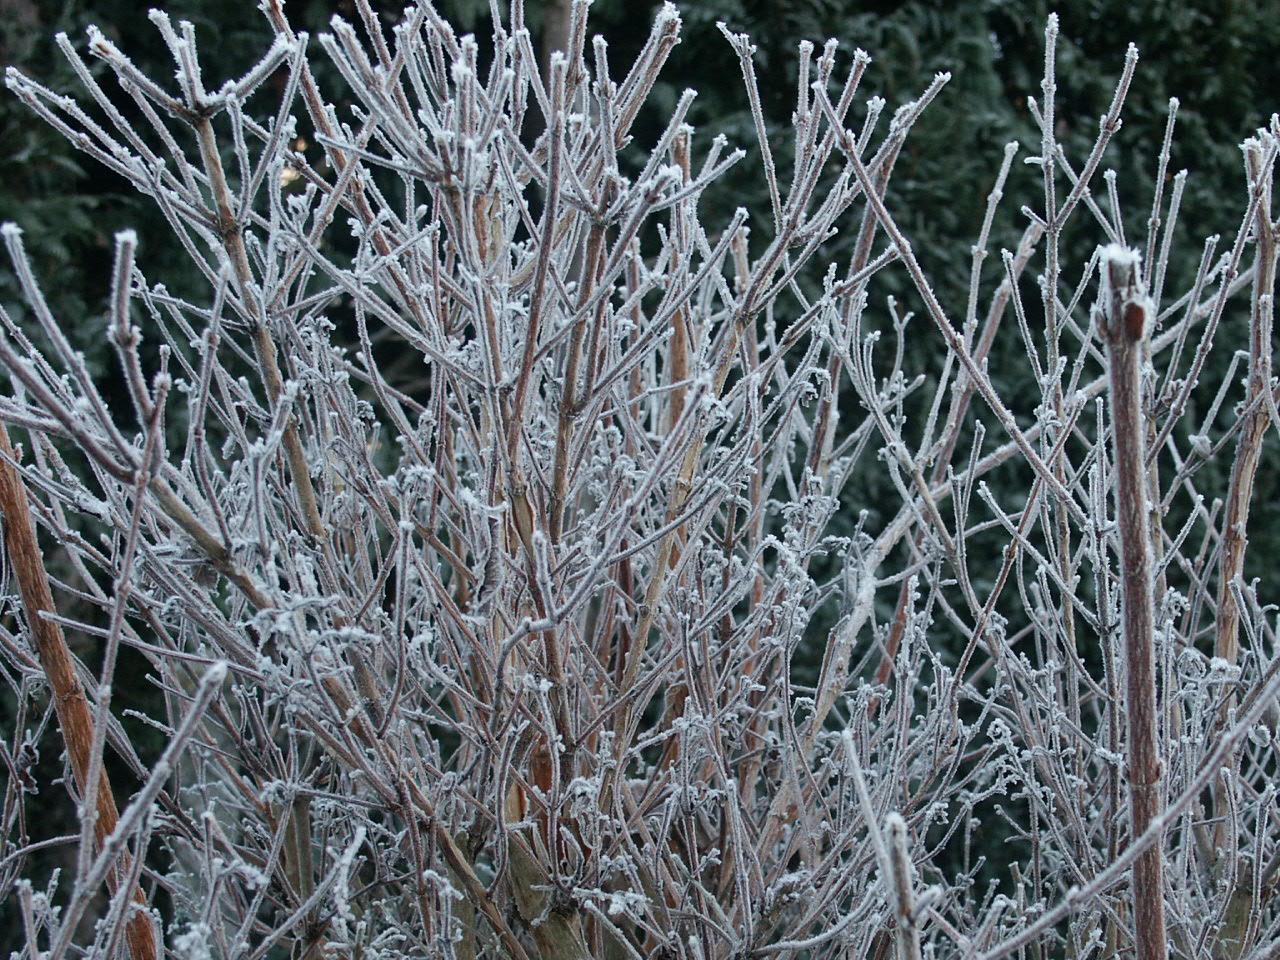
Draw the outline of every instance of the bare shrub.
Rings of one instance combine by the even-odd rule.
[[[94,380],[45,305],[15,225],[2,234],[27,303],[3,320],[1,417],[22,443],[0,445],[10,597],[0,651],[19,720],[7,743],[1,890],[24,924],[30,957],[640,958],[853,957],[1266,957],[1280,940],[1275,740],[1280,672],[1272,614],[1244,576],[1248,516],[1261,443],[1279,419],[1270,362],[1276,246],[1270,207],[1277,124],[1244,143],[1246,179],[1234,236],[1207,239],[1194,277],[1170,271],[1185,175],[1168,173],[1174,101],[1143,235],[1131,249],[1115,177],[1101,172],[1137,64],[1132,46],[1091,154],[1069,159],[1055,141],[1055,19],[1048,24],[1038,153],[1044,182],[1019,247],[988,263],[988,241],[1018,149],[1011,143],[991,181],[965,303],[940,303],[886,188],[913,125],[945,89],[945,74],[891,114],[858,91],[870,58],[802,43],[789,164],[774,163],[748,38],[725,32],[740,58],[772,209],[706,223],[705,192],[742,171],[744,154],[687,126],[688,92],[650,144],[633,129],[682,25],[668,5],[633,65],[613,65],[575,2],[565,50],[540,61],[516,1],[485,49],[418,4],[387,35],[368,6],[315,41],[291,30],[278,0],[263,2],[277,40],[243,79],[202,77],[193,27],[150,14],[172,51],[177,77],[145,77],[99,32],[88,43],[117,85],[108,90],[65,36],[58,41],[90,94],[82,103],[11,70],[7,85],[47,122],[162,208],[172,237],[118,236],[106,337],[120,360],[114,381]],[[57,713],[81,834],[42,836],[35,805],[67,801],[28,775],[30,735]],[[164,708],[144,717],[169,744],[155,763],[143,762],[120,719],[132,705],[115,670],[125,647],[144,655]],[[179,295],[142,273],[137,244],[180,243],[207,284],[202,295]],[[1036,390],[1012,391],[986,361],[998,337],[1022,344]],[[340,114],[309,71],[318,45],[359,105]],[[76,852],[47,888],[24,879],[33,857],[63,845]],[[935,366],[909,370],[908,336],[938,343]],[[72,658],[63,629],[91,640],[100,671]],[[108,750],[141,784],[131,797],[104,772]],[[899,500],[867,502],[861,479],[884,476]],[[918,319],[880,286],[895,277],[910,283]],[[1201,376],[1214,349],[1231,357],[1221,383]],[[847,261],[826,255],[838,232],[856,237]]]

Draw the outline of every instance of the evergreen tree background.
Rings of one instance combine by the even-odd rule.
[[[935,72],[949,71],[953,78],[914,130],[897,167],[889,200],[946,305],[964,304],[973,241],[1005,142],[1020,141],[1020,158],[1038,153],[1040,139],[1025,97],[1039,96],[1045,17],[1054,7],[1043,0],[682,0],[683,35],[636,135],[652,139],[684,87],[699,91],[691,118],[706,144],[716,132],[751,150],[742,170],[714,187],[708,222],[717,222],[741,205],[758,217],[756,236],[767,236],[769,201],[761,178],[737,58],[716,27],[717,21],[752,36],[767,118],[776,128],[775,158],[783,165],[799,40],[838,37],[845,55],[860,46],[874,57],[859,98],[875,93],[887,98],[886,114],[917,95]],[[1171,264],[1171,276],[1190,276],[1204,235],[1234,236],[1245,188],[1239,143],[1280,107],[1280,0],[1069,0],[1059,5],[1058,138],[1077,165],[1092,146],[1131,38],[1142,56],[1120,132],[1103,165],[1116,167],[1129,242],[1144,243],[1155,167],[1171,96],[1181,101],[1169,175],[1190,170],[1179,226],[1181,263]],[[112,361],[102,335],[114,231],[133,226],[140,238],[139,266],[179,292],[192,271],[155,207],[74,150],[5,90],[0,93],[0,219],[18,222],[56,315],[96,372],[108,373]],[[81,93],[52,36],[63,30],[83,49],[85,26],[94,22],[146,72],[162,78],[173,73],[168,52],[134,0],[0,0],[0,63],[16,66],[60,92]],[[203,69],[215,81],[242,73],[265,49],[270,34],[255,4],[242,0],[165,0],[170,15],[196,23]],[[1267,558],[1280,554],[1280,467],[1274,442],[1265,448],[1250,526],[1249,576],[1265,576]],[[650,0],[595,0],[590,30],[607,36],[615,71],[629,62],[644,41],[656,4]],[[999,214],[990,249],[1013,248],[1025,224],[1018,203],[1038,204],[1040,169],[1018,162],[1006,193],[1019,199]],[[289,0],[294,25],[320,34],[333,14],[357,19],[350,0]],[[1008,396],[1029,373],[1015,337],[1004,337],[990,364],[997,387]],[[488,0],[443,0],[436,5],[459,29],[487,36]],[[850,486],[848,520],[879,502],[891,502],[885,478],[867,474]],[[121,672],[116,704],[146,704],[145,663]],[[934,372],[938,346],[921,320],[907,366]],[[44,835],[65,833],[74,813],[64,797],[50,797]],[[7,905],[0,905],[0,955],[16,947],[20,926]],[[316,46],[312,56],[322,87],[341,104],[342,86]],[[0,268],[0,302],[22,316],[12,272]],[[1245,316],[1230,312],[1219,339],[1244,345]],[[44,738],[41,763],[54,776],[62,764],[56,734]],[[1079,236],[1063,261],[1083,264],[1096,237]],[[400,14],[404,0],[375,0],[390,24]],[[529,17],[536,30],[549,3],[527,0]],[[13,725],[12,700],[0,696],[0,725]],[[133,790],[126,772],[113,768],[122,796]],[[1212,356],[1221,377],[1231,351],[1220,349]],[[823,631],[815,630],[810,658],[820,660]],[[987,268],[998,272],[1001,259],[991,256]],[[141,746],[147,728],[133,725]],[[914,305],[902,278],[905,307]],[[91,649],[81,651],[92,670]]]

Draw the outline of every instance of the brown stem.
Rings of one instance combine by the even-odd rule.
[[[1255,275],[1250,338],[1249,371],[1245,409],[1252,409],[1239,435],[1226,504],[1219,567],[1219,590],[1215,636],[1215,656],[1235,664],[1239,654],[1238,637],[1240,614],[1230,585],[1242,573],[1247,542],[1246,530],[1255,477],[1259,463],[1263,438],[1269,421],[1268,407],[1262,400],[1270,382],[1270,343],[1265,340],[1274,291],[1276,264],[1276,245],[1270,222],[1269,191],[1265,191],[1257,212],[1257,267]],[[1262,175],[1260,150],[1248,154],[1251,180]]]
[[[247,311],[252,311],[252,339],[272,408],[279,404],[284,390],[284,379],[278,362],[276,347],[268,326],[265,306],[254,291],[252,275],[240,225],[232,208],[230,195],[210,119],[204,117],[195,126],[205,170],[217,212],[217,227],[224,248],[235,272],[237,290]],[[305,454],[294,416],[285,423],[282,440],[296,492],[309,535],[318,540],[324,537],[325,531]]]
[[[1121,612],[1126,663],[1127,769],[1130,791],[1130,838],[1142,836],[1160,815],[1163,801],[1154,662],[1154,609],[1145,463],[1145,424],[1142,416],[1140,361],[1148,324],[1148,307],[1136,254],[1116,250],[1104,259],[1104,313],[1099,322],[1109,353],[1112,428],[1116,477],[1116,501],[1121,550]],[[1162,844],[1158,841],[1150,845],[1134,862],[1132,887],[1136,960],[1167,960],[1167,947],[1164,909]]]
[[[1225,509],[1219,566],[1217,611],[1215,627],[1215,656],[1233,665],[1238,660],[1240,612],[1232,585],[1243,574],[1250,506],[1264,438],[1270,421],[1265,395],[1271,380],[1271,333],[1276,273],[1276,238],[1271,222],[1270,169],[1265,169],[1261,145],[1255,140],[1245,144],[1246,169],[1251,188],[1260,192],[1255,225],[1257,242],[1250,329],[1249,370],[1245,401],[1246,416],[1237,441]],[[1246,953],[1253,885],[1250,871],[1241,869],[1218,950],[1218,957],[1235,958]],[[1227,806],[1221,792],[1215,798],[1215,850],[1237,842],[1229,836]],[[1237,700],[1229,694],[1219,710],[1219,730],[1231,726],[1231,712]],[[1224,764],[1234,773],[1237,761],[1233,752]],[[1223,777],[1223,790],[1230,789],[1228,775]]]
[[[897,812],[888,814],[886,823],[896,918],[899,953],[900,960],[921,960],[921,938],[915,915],[915,900],[912,884],[912,871],[910,853],[908,849],[905,820]]]
[[[0,422],[0,510],[3,514],[3,542],[16,579],[36,653],[53,695],[56,714],[72,770],[81,795],[86,791],[90,778],[93,737],[92,713],[60,625],[44,615],[56,613],[49,581],[28,508],[25,485],[15,465],[17,459],[4,425]],[[147,900],[140,885],[136,885],[131,895],[136,906],[126,926],[126,939],[132,960],[156,960],[158,953],[155,931],[147,911]],[[99,850],[118,823],[118,810],[106,771],[98,771],[95,830],[95,845]],[[131,871],[130,855],[123,852],[107,880],[113,894]]]

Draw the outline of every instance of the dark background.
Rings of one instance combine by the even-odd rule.
[[[648,143],[684,87],[700,91],[690,119],[705,137],[720,132],[747,149],[755,142],[736,57],[715,27],[717,20],[751,35],[758,48],[756,65],[779,166],[785,169],[798,40],[838,37],[845,52],[861,46],[875,58],[861,89],[887,98],[886,118],[944,69],[954,78],[917,126],[896,169],[889,201],[941,296],[954,313],[964,301],[972,244],[1005,142],[1021,141],[1020,159],[1038,151],[1039,139],[1025,99],[1039,94],[1045,18],[1052,6],[1042,0],[962,0],[952,3],[832,0],[689,0],[678,4],[686,26],[636,135]],[[1059,5],[1058,136],[1077,167],[1092,145],[1131,39],[1142,53],[1123,126],[1103,166],[1115,166],[1130,240],[1144,241],[1156,161],[1170,96],[1182,101],[1170,171],[1190,170],[1167,288],[1179,294],[1192,273],[1205,235],[1234,236],[1245,199],[1239,143],[1280,107],[1280,1],[1073,0]],[[0,219],[18,222],[56,316],[99,373],[111,370],[102,334],[114,231],[134,226],[140,238],[139,264],[148,275],[180,290],[193,276],[155,207],[76,152],[4,90],[0,92]],[[137,0],[0,0],[0,59],[61,92],[80,94],[72,74],[51,39],[61,29],[83,50],[85,25],[96,22],[142,69],[164,82],[173,76],[168,55]],[[179,0],[163,4],[171,16],[196,23],[204,72],[214,84],[243,72],[265,50],[269,32],[253,0]],[[1268,578],[1267,560],[1280,555],[1280,474],[1274,442],[1267,446],[1256,488],[1246,576]],[[589,31],[607,36],[614,72],[620,75],[644,41],[656,4],[643,0],[596,0]],[[741,168],[712,189],[704,215],[715,224],[740,205],[767,217],[769,203],[753,150]],[[1039,204],[1039,170],[1017,162],[990,248],[1013,247],[1025,223],[1017,206]],[[43,739],[39,836],[66,832],[73,811],[65,793],[47,786],[62,770],[55,732]],[[885,478],[869,473],[857,477],[844,496],[850,509],[832,532],[845,533],[858,509],[898,501]],[[1027,366],[1015,337],[1006,337],[990,361],[997,385],[1013,397],[1026,384]],[[349,2],[290,0],[287,9],[296,27],[318,34],[334,13],[357,20]],[[447,0],[437,4],[459,29],[487,34],[488,0]],[[909,349],[907,370],[934,371],[941,346],[922,323]],[[151,695],[139,671],[122,670],[114,701],[120,709],[144,707]],[[310,55],[324,91],[341,103],[343,87],[314,43]],[[0,903],[0,956],[17,947],[17,917]],[[1238,309],[1225,320],[1219,343],[1244,345],[1243,316]],[[0,270],[0,302],[22,314],[8,264]],[[1097,239],[1069,237],[1064,263],[1081,263]],[[0,735],[13,738],[12,697],[0,691]],[[1222,374],[1230,348],[1214,351],[1206,379]],[[532,26],[540,30],[545,3],[527,0]],[[404,0],[374,3],[391,19],[401,12]],[[133,792],[127,774],[113,769],[120,797]],[[27,872],[38,879],[57,863],[51,856]],[[813,658],[826,632],[814,629]],[[991,483],[1016,483],[1016,476],[1000,474]],[[767,222],[759,219],[755,236],[767,236]],[[93,651],[80,650],[92,669]]]

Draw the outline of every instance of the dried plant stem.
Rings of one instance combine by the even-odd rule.
[[[1109,355],[1112,432],[1115,464],[1117,517],[1121,547],[1121,612],[1126,667],[1127,771],[1130,788],[1131,839],[1140,837],[1159,816],[1162,808],[1162,781],[1155,682],[1154,618],[1144,450],[1145,428],[1142,414],[1140,360],[1148,322],[1148,304],[1142,286],[1137,255],[1113,246],[1104,251],[1104,316],[1099,319]],[[1164,960],[1167,954],[1163,891],[1163,846],[1155,842],[1134,862],[1132,890],[1135,940],[1138,960]]]
[[[886,817],[889,859],[891,867],[898,936],[898,953],[900,960],[921,960],[920,932],[917,924],[915,898],[912,886],[912,868],[908,844],[906,824],[901,815],[895,812]]]
[[[76,782],[82,794],[91,780],[93,733],[92,713],[60,625],[44,615],[56,613],[49,581],[28,509],[25,485],[15,465],[17,459],[4,425],[0,422],[0,510],[3,514],[4,545],[16,579],[37,656],[53,695],[56,714]],[[132,960],[153,960],[159,956],[154,929],[146,910],[147,900],[140,886],[135,886],[132,897],[136,907],[127,923],[126,940]],[[96,820],[94,824],[95,845],[99,848],[115,829],[120,816],[106,771],[97,772]],[[122,853],[115,869],[107,877],[113,893],[121,879],[131,876],[130,855]]]
[[[1258,196],[1255,226],[1257,244],[1250,325],[1249,370],[1245,401],[1246,412],[1237,442],[1226,503],[1219,563],[1218,598],[1215,628],[1215,656],[1235,665],[1239,656],[1240,611],[1233,585],[1243,573],[1249,514],[1263,443],[1270,419],[1268,405],[1262,401],[1271,387],[1271,332],[1276,268],[1276,237],[1271,221],[1270,171],[1260,141],[1250,140],[1244,144],[1246,169],[1250,187]],[[1226,927],[1222,932],[1219,956],[1233,958],[1245,954],[1254,884],[1252,867],[1238,870]],[[1224,792],[1233,788],[1225,773],[1221,790],[1215,797],[1215,849],[1221,849],[1228,841],[1230,816]],[[1230,692],[1219,710],[1219,729],[1229,727],[1236,696]],[[1234,754],[1227,760],[1227,770],[1234,772],[1236,764]]]
[[[234,270],[239,291],[246,307],[254,311],[252,331],[254,345],[270,402],[273,406],[279,404],[284,390],[284,378],[278,363],[276,347],[269,328],[266,312],[254,290],[253,279],[240,225],[233,209],[230,192],[219,155],[211,121],[204,117],[195,126],[205,171],[208,177],[217,211],[218,232]],[[311,536],[321,539],[325,532],[308,466],[294,418],[291,416],[284,426],[283,443],[301,509]]]
[[[1250,335],[1249,374],[1245,407],[1253,412],[1246,416],[1238,438],[1226,506],[1219,563],[1219,591],[1215,632],[1215,655],[1233,664],[1237,661],[1239,650],[1238,637],[1240,613],[1230,586],[1242,572],[1247,543],[1247,526],[1254,483],[1269,417],[1267,404],[1260,402],[1269,387],[1271,368],[1270,357],[1271,345],[1265,341],[1275,284],[1276,245],[1270,219],[1270,192],[1267,188],[1258,205],[1256,217],[1257,253]],[[1251,184],[1269,181],[1270,173],[1264,173],[1261,147],[1255,140],[1245,146]]]

